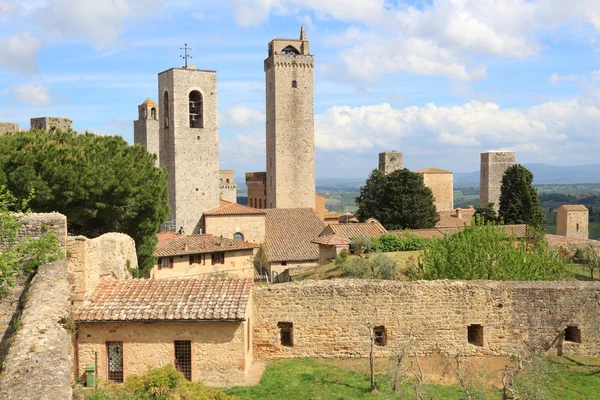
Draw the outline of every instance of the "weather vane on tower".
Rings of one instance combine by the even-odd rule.
[[[184,50],[184,55],[180,55],[180,57],[184,59],[185,63],[184,68],[187,68],[188,66],[188,59],[194,58],[190,55],[188,55],[188,51],[189,51],[193,50],[187,46],[187,42],[186,44],[185,42],[184,47],[179,49]]]

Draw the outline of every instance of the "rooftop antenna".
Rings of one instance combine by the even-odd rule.
[[[189,51],[193,50],[187,46],[187,43],[184,43],[184,48],[179,48],[182,50],[184,50],[184,55],[180,55],[181,58],[183,58],[185,63],[184,68],[187,68],[188,66],[188,59],[194,58],[192,56],[188,54],[188,50]]]

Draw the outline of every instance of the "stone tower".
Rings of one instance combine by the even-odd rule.
[[[582,205],[563,205],[557,209],[557,235],[585,239],[589,239],[589,212],[588,208]]]
[[[157,157],[156,166],[159,167],[159,131],[158,106],[152,99],[148,98],[142,104],[138,106],[138,120],[134,121],[134,143],[146,147],[149,152],[155,154]]]
[[[403,153],[394,151],[390,152],[385,152],[379,153],[379,170],[386,174],[386,175],[390,173],[404,168],[403,163]]]
[[[309,54],[309,45],[303,26],[299,39],[273,39],[268,46],[269,57],[263,62],[266,75],[266,150],[267,208],[315,208],[314,128],[314,110],[313,79],[314,57]]]
[[[515,164],[515,153],[506,151],[491,151],[482,153],[481,154],[480,181],[480,205],[486,205],[490,203],[494,204],[494,210],[498,213],[502,180],[506,170]]]
[[[425,186],[430,188],[433,194],[435,206],[437,211],[450,210],[454,209],[453,196],[454,196],[453,189],[453,172],[436,168],[427,168],[417,171],[417,173],[423,176]]]
[[[193,65],[186,68],[175,68],[159,73],[158,77],[159,97],[159,150],[160,166],[167,169],[168,175],[169,204],[171,211],[170,220],[175,224],[177,231],[182,227],[186,234],[200,233],[200,220],[204,211],[217,208],[219,204],[218,124],[216,71],[197,70]]]

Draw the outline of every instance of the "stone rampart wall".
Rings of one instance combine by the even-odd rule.
[[[70,318],[70,304],[66,260],[59,261],[41,266],[32,281],[27,295],[24,309],[4,363],[2,374],[0,378],[0,400],[16,400],[35,399],[62,400],[72,398],[71,380],[72,371],[71,334],[68,330]]]
[[[525,345],[548,346],[553,354],[597,355],[600,351],[600,282],[519,282],[455,281],[383,282],[351,280],[332,280],[328,281],[309,281],[254,287],[254,355],[258,359],[309,357],[367,357],[369,349],[366,323],[386,327],[387,346],[378,346],[378,356],[389,356],[392,350],[413,340],[420,354],[440,353],[451,356],[456,354],[502,356]],[[293,346],[281,346],[279,322],[293,323]],[[468,343],[468,329],[470,325],[483,325],[483,346]],[[576,326],[581,331],[581,343],[565,342],[563,332],[567,326]]]

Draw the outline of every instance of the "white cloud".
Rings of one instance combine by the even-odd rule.
[[[29,32],[25,31],[16,34],[8,38],[0,40],[3,43],[0,47],[0,66],[10,70],[20,72],[26,75],[34,73],[38,71],[37,56],[37,52],[42,46],[41,40],[32,36]]]
[[[221,115],[221,121],[226,126],[231,126],[241,128],[247,128],[251,126],[255,126],[260,124],[264,125],[265,121],[265,115],[262,111],[244,106],[236,106],[229,109],[226,113]]]
[[[0,0],[0,17],[7,15],[12,12],[16,10],[17,10],[18,6],[17,6],[16,2],[15,2],[11,0]]]
[[[22,86],[13,85],[10,89],[11,95],[18,101],[25,104],[33,106],[50,105],[52,101],[48,88],[41,86],[26,85]]]
[[[553,85],[555,85],[561,82],[570,81],[578,81],[583,79],[583,76],[578,74],[562,75],[557,74],[559,73],[553,73],[549,78],[549,83]],[[591,74],[593,79],[595,79],[594,76],[594,72]]]

